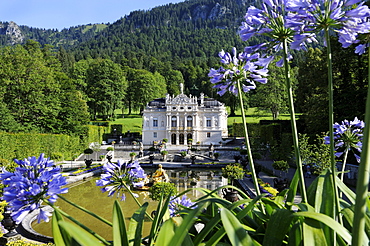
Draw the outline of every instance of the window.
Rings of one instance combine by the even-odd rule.
[[[174,110],[176,110],[176,107],[171,108]]]
[[[177,117],[176,116],[172,116],[171,121],[171,127],[177,127]]]
[[[153,132],[153,138],[157,138],[157,132]]]
[[[193,120],[192,116],[188,116],[187,119],[187,127],[192,127],[193,123],[192,125],[192,120]]]
[[[206,127],[211,127],[211,118],[207,118],[206,121]]]
[[[158,127],[158,119],[157,118],[153,118],[153,127]]]
[[[210,138],[211,137],[211,133],[209,132],[207,132],[207,138]]]
[[[189,106],[188,109],[191,110],[193,108]]]

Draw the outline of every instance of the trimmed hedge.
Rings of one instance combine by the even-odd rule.
[[[45,153],[45,156],[54,158],[54,160],[59,159],[69,159],[76,155],[80,153],[82,148],[84,144],[80,142],[80,138],[66,135],[54,134],[25,133],[12,133],[0,132],[0,159],[3,159],[11,161],[15,158],[18,159],[23,159],[29,156],[38,156],[42,153]]]

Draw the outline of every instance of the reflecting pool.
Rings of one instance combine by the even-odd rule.
[[[99,178],[92,178],[84,181],[75,183],[70,186],[69,192],[62,196],[68,199],[81,206],[82,206],[112,222],[112,211],[115,198],[107,197],[107,193],[102,193],[99,187],[95,186],[95,181]],[[178,192],[191,188],[199,187],[213,190],[223,185],[227,185],[227,180],[221,176],[221,170],[199,169],[180,169],[176,170],[166,170],[171,182],[176,185]],[[58,199],[56,205],[82,223],[108,240],[112,240],[112,228],[98,220],[86,214],[60,199]],[[126,221],[127,226],[130,218],[138,208],[138,206],[129,193],[126,193],[126,200],[120,202]],[[139,195],[138,200],[142,204],[148,201],[149,205],[147,210],[149,214],[156,209],[157,202],[150,199],[148,191],[134,191]],[[37,232],[47,236],[52,236],[51,229],[51,222],[38,224],[33,221],[32,226]],[[200,191],[193,190],[186,195],[192,200],[203,195]],[[149,232],[150,228],[149,219],[147,223],[144,227],[144,235]],[[145,169],[146,173],[154,172],[154,169]]]

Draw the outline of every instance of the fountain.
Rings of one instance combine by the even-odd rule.
[[[70,187],[69,192],[63,195],[66,198],[111,221],[113,204],[115,198],[109,197],[101,192],[99,188],[95,184],[96,177],[74,184]],[[212,190],[227,184],[227,180],[221,176],[221,170],[197,169],[193,169],[169,170],[165,170],[171,182],[175,184],[178,192],[191,188],[200,187]],[[59,199],[56,204],[63,210],[105,238],[111,240],[112,229],[98,220],[87,215],[63,201]],[[138,208],[137,204],[127,192],[126,200],[120,202],[128,225],[130,217]],[[156,209],[157,203],[149,198],[149,191],[133,191],[139,195],[138,199],[142,204],[148,202],[149,206],[147,211],[150,213]],[[52,237],[51,228],[51,222],[37,224],[37,222],[33,222],[32,227],[36,232],[48,236]],[[192,200],[204,194],[196,190],[193,190],[186,195]],[[146,173],[154,173],[156,169],[145,169]],[[144,231],[149,232],[149,226],[144,226]],[[194,183],[194,177],[198,180]]]

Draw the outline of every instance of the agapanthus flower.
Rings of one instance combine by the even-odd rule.
[[[228,91],[232,92],[233,94],[238,95],[237,81],[241,82],[242,92],[248,92],[256,87],[255,81],[263,84],[267,83],[268,69],[266,68],[272,59],[267,57],[260,57],[259,53],[250,54],[245,52],[237,54],[236,48],[232,48],[232,54],[231,54],[222,50],[219,54],[221,61],[224,65],[217,70],[212,68],[207,76],[211,77],[211,83],[215,84],[213,88],[219,89],[218,94],[222,96]]]
[[[292,42],[295,31],[286,25],[286,12],[285,8],[286,4],[286,0],[264,0],[260,9],[253,6],[249,7],[242,23],[239,33],[242,40],[246,41],[255,36],[261,36],[265,37],[265,42],[260,44],[246,47],[244,52],[255,52],[259,50],[263,50],[276,53],[283,49],[283,41]],[[284,62],[281,60],[276,64],[280,65]],[[292,55],[289,55],[289,59],[291,59]]]
[[[197,207],[193,205],[196,204],[190,200],[186,195],[184,195],[180,198],[181,197],[175,197],[171,196],[170,201],[168,206],[169,208],[171,218],[172,217],[176,216],[180,210],[184,209],[185,208],[195,208]]]
[[[144,184],[144,180],[147,176],[137,160],[133,162],[124,162],[118,159],[117,163],[105,163],[103,167],[103,172],[100,179],[96,181],[96,186],[104,186],[101,188],[102,192],[108,192],[108,196],[111,196],[116,193],[117,197],[121,195],[121,200],[125,200],[125,196],[124,191],[133,187],[142,187]]]
[[[308,39],[314,41],[317,33],[323,30],[333,30],[337,32],[339,36],[339,41],[344,48],[354,43],[358,43],[358,35],[362,33],[368,33],[370,30],[370,23],[366,20],[370,15],[370,9],[360,0],[291,0],[287,2],[287,10],[289,11],[287,21],[288,26],[294,29],[298,34],[293,38],[295,39],[293,48],[299,49],[302,42]]]
[[[340,157],[347,151],[351,150],[359,164],[360,160],[360,156],[359,153],[361,153],[362,145],[363,131],[365,124],[364,122],[355,117],[353,121],[343,120],[340,125],[338,122],[333,125],[334,131],[334,138],[335,146],[336,154],[335,152],[336,157]],[[329,136],[324,137],[325,144],[330,144],[330,140]]]
[[[44,158],[44,154],[42,154],[37,158],[33,156],[23,160],[14,160],[18,165],[13,173],[7,171],[4,167],[0,176],[0,180],[5,186],[2,199],[4,199],[9,205],[12,217],[18,224],[22,221],[28,213],[36,209],[40,209],[40,212],[37,216],[38,223],[42,220],[48,222],[50,214],[41,207],[42,201],[47,201],[51,204],[54,204],[57,199],[58,194],[66,193],[69,189],[61,187],[67,184],[66,179],[60,172],[60,168],[55,166],[53,162],[47,158]]]

